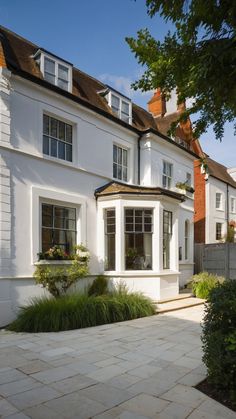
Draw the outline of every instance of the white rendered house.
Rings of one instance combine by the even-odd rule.
[[[91,253],[90,272],[92,277],[104,273],[114,282],[122,280],[131,290],[140,291],[156,300],[175,296],[193,272],[193,194],[175,186],[179,183],[186,183],[190,186],[193,181],[193,162],[196,157],[190,142],[179,138],[171,139],[159,129],[156,116],[133,104],[129,98],[78,70],[72,64],[37,46],[4,28],[0,28],[0,326],[6,325],[15,317],[18,306],[26,303],[29,297],[42,294],[42,289],[34,285],[33,274],[39,253],[56,244],[69,252],[74,244],[84,243]]]
[[[206,243],[206,244],[223,242],[226,239],[228,226],[233,226],[236,232],[236,182],[234,178],[235,169],[230,169],[215,161],[208,157],[205,157],[204,161],[207,169],[203,169],[200,160],[195,161],[195,235],[194,233],[196,243]]]

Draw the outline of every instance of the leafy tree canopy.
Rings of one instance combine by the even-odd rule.
[[[153,38],[148,29],[139,30],[136,38],[126,38],[127,42],[141,65],[146,66],[142,77],[131,86],[135,89],[146,91],[160,87],[168,99],[172,90],[177,87],[180,103],[187,99],[191,99],[192,104],[181,117],[182,121],[192,114],[198,113],[193,124],[194,136],[198,137],[212,124],[217,139],[221,140],[223,136],[225,123],[235,121],[236,113],[236,0],[146,0],[147,12],[152,18],[157,12],[166,20],[174,24],[174,31],[166,34],[163,43]]]

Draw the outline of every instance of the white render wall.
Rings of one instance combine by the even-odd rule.
[[[216,236],[216,223],[219,222],[223,224],[223,237],[227,232],[227,184],[211,176],[210,175],[206,183],[206,189],[205,187],[206,195],[206,243],[217,243]],[[231,197],[236,199],[236,189],[229,185],[228,188],[229,210],[229,221],[236,221],[236,213],[231,213],[230,199]],[[216,209],[216,193],[222,193],[222,209]]]
[[[43,290],[33,285],[32,279],[37,253],[40,249],[40,213],[36,210],[41,202],[54,202],[76,206],[79,210],[78,224],[78,241],[87,245],[91,253],[90,271],[92,276],[102,272],[97,245],[97,205],[94,195],[94,190],[112,179],[112,166],[113,142],[129,149],[129,183],[137,183],[137,134],[122,127],[84,108],[38,86],[14,76],[5,70],[4,77],[0,76],[0,223],[0,326],[3,326],[15,316],[16,305],[24,305],[29,295],[39,295]],[[42,155],[43,112],[73,124],[73,162],[71,163]],[[157,172],[161,169],[158,147],[163,156],[171,158],[174,163],[174,172],[178,181],[185,180],[185,170],[191,173],[192,157],[160,138],[160,143],[154,145],[148,167],[147,155],[142,148],[141,166],[142,184],[146,186],[152,185],[159,186],[161,177]],[[178,287],[178,245],[172,250],[175,263],[175,285],[168,287],[174,281],[171,276],[161,283],[158,292],[163,289],[162,295],[177,291]],[[182,205],[187,217],[191,218],[192,204],[189,199]],[[155,293],[158,287],[158,279],[154,290],[150,284],[150,288]],[[181,242],[183,232],[181,227],[179,234]],[[179,225],[183,222],[180,214]],[[182,214],[182,207],[178,212]]]

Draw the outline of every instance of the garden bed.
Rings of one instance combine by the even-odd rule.
[[[18,316],[16,320],[8,326],[9,330],[17,332],[28,332],[32,333],[43,332],[56,332],[82,328],[123,321],[130,320],[155,314],[155,309],[151,300],[139,294],[117,293],[113,295],[107,295],[91,296],[80,294],[76,294],[68,295],[57,298],[46,298],[34,299],[30,305],[21,308]]]

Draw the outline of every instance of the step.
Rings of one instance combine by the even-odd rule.
[[[160,314],[173,311],[179,310],[196,306],[201,305],[205,303],[205,300],[203,299],[192,297],[188,297],[184,299],[180,299],[163,303],[158,303],[156,304],[157,308],[157,313]]]
[[[160,304],[161,304],[174,301],[178,301],[183,299],[192,298],[193,296],[194,295],[190,292],[188,293],[181,293],[173,297],[172,297],[165,299],[155,301],[155,303]]]

